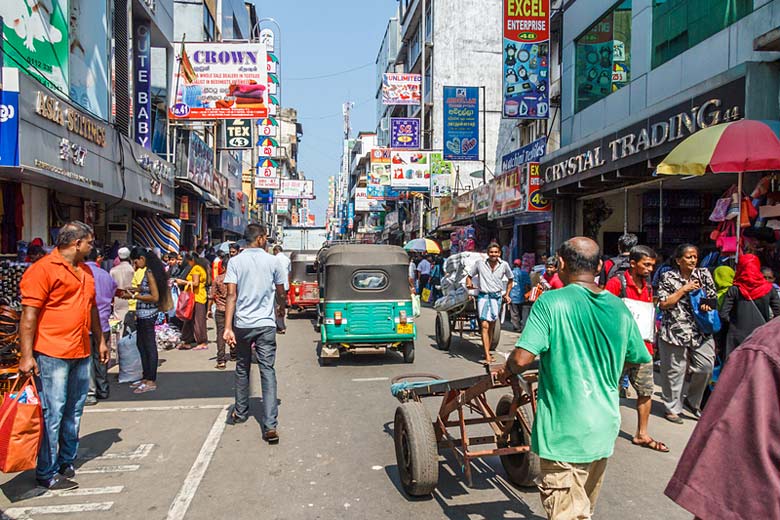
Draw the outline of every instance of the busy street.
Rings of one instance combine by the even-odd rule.
[[[225,425],[227,408],[233,403],[233,373],[214,371],[215,350],[196,352],[170,351],[160,354],[159,391],[135,397],[125,385],[114,384],[116,369],[110,371],[112,398],[86,410],[82,424],[81,457],[77,473],[81,487],[73,493],[25,499],[34,478],[27,473],[0,484],[0,508],[13,518],[23,518],[22,511],[32,518],[60,518],[45,508],[64,506],[62,518],[148,518],[199,519],[222,518],[229,512],[235,518],[248,518],[260,511],[271,519],[385,518],[401,516],[440,519],[497,518],[544,519],[536,489],[516,487],[509,483],[496,457],[476,462],[473,485],[468,487],[453,457],[442,458],[438,489],[430,499],[409,501],[400,487],[392,438],[393,416],[398,403],[390,393],[390,379],[409,372],[432,372],[448,379],[485,373],[479,362],[480,348],[476,338],[455,339],[449,353],[435,348],[434,311],[424,307],[419,323],[416,364],[406,365],[399,353],[346,357],[331,367],[320,366],[317,351],[319,337],[314,331],[311,315],[289,319],[287,334],[279,337],[277,364],[280,407],[280,444],[274,447],[260,442],[259,377],[254,372],[251,412],[254,417],[242,425]],[[691,419],[677,426],[662,420],[659,406],[651,419],[654,434],[668,444],[672,452],[661,454],[630,445],[635,418],[634,399],[621,400],[622,427],[608,471],[600,504],[604,518],[684,519],[690,516],[661,495],[695,423]],[[505,330],[498,352],[509,352],[518,334]],[[490,399],[497,402],[501,393],[490,394]]]

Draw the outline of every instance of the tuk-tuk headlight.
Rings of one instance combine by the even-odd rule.
[[[294,293],[296,296],[300,295],[300,287],[299,285],[295,285],[294,288]]]
[[[341,325],[342,323],[342,314],[340,311],[336,311],[334,314],[334,321],[335,325]]]
[[[407,313],[405,310],[401,310],[400,313],[400,323],[402,324],[406,324],[407,322]]]

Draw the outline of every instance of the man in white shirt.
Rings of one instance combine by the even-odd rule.
[[[430,278],[431,268],[431,263],[426,255],[424,256],[418,264],[416,269],[418,273],[418,276],[420,292],[427,286]]]
[[[412,294],[416,294],[416,265],[414,261],[414,257],[411,255],[410,262],[408,272],[408,277],[410,286],[410,290]]]
[[[291,260],[282,251],[281,245],[276,245],[273,249],[274,256],[279,262],[285,275],[284,283],[285,295],[289,290],[289,276],[291,269]],[[286,326],[284,313],[277,313],[277,333],[282,334],[286,334]]]
[[[227,345],[236,346],[236,390],[235,405],[231,417],[234,424],[245,422],[248,418],[249,382],[249,372],[251,365],[251,350],[253,345],[260,369],[263,407],[262,427],[264,440],[273,444],[279,441],[277,430],[278,421],[277,385],[275,372],[276,336],[275,299],[278,306],[276,315],[285,313],[286,295],[284,288],[287,276],[278,259],[265,251],[267,236],[266,228],[258,224],[250,224],[245,231],[247,248],[230,260],[224,280],[227,289],[224,338]]]

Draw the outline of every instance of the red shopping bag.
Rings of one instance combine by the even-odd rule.
[[[182,320],[190,320],[193,315],[195,302],[194,295],[192,291],[185,290],[179,294],[176,311],[176,317]]]
[[[15,390],[15,397],[11,397],[14,391],[8,392],[0,405],[0,470],[4,473],[11,473],[29,470],[35,468],[42,434],[42,411],[39,397],[32,376],[24,380]],[[30,392],[24,392],[29,386]],[[23,402],[29,396],[29,402]]]

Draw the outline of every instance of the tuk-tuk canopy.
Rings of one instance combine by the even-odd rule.
[[[314,264],[317,259],[317,251],[303,250],[305,251],[294,251],[291,255],[291,278],[293,282],[317,282],[317,275]]]
[[[409,256],[401,247],[386,245],[362,244],[333,245],[320,252],[319,258],[324,272],[324,296],[326,301],[338,301],[407,300],[411,298],[408,279]]]
[[[390,245],[364,244],[340,244],[326,248],[321,254],[320,261],[326,265],[361,266],[392,265],[403,265],[408,267],[410,260],[407,252],[398,246]]]

